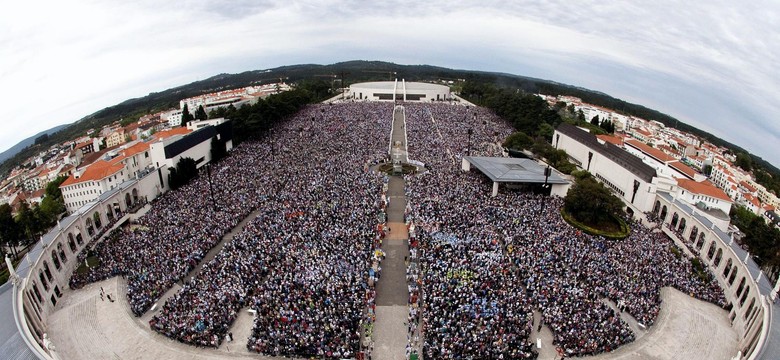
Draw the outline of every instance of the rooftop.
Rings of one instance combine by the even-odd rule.
[[[667,154],[660,150],[647,145],[637,140],[633,139],[629,139],[625,141],[626,145],[631,146],[639,150],[649,156],[661,162],[667,162],[676,160],[675,158]]]
[[[113,164],[103,160],[101,160],[94,163],[85,169],[83,174],[77,178],[72,175],[67,178],[61,185],[61,187],[83,182],[99,180],[103,179],[125,168],[123,164]]]
[[[679,178],[677,181],[678,185],[692,193],[704,195],[716,198],[722,200],[730,202],[732,201],[724,191],[718,188],[708,181],[698,182],[692,180]]]
[[[532,159],[493,157],[473,157],[467,156],[464,159],[474,166],[495,182],[510,183],[535,183],[566,184],[569,182],[553,171],[545,182],[545,168]]]
[[[638,177],[646,182],[652,182],[652,178],[657,176],[656,170],[652,167],[646,164],[639,158],[626,151],[620,147],[607,142],[603,144],[599,142],[595,136],[573,125],[566,123],[561,123],[556,130],[568,136],[611,160],[634,174]]]
[[[396,82],[392,81],[380,81],[378,82],[370,82],[358,83],[350,85],[350,87],[374,88],[376,89],[393,90],[396,86]],[[419,82],[405,82],[405,87],[407,91],[424,90],[439,90],[443,88],[448,88],[447,86],[443,85]],[[404,87],[404,83],[398,80],[397,85],[398,91],[403,91]]]

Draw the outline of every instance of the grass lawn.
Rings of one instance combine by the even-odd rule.
[[[76,270],[76,273],[81,274],[83,274],[87,272],[91,267],[95,267],[99,265],[101,263],[100,262],[97,257],[93,256],[91,256],[86,259],[87,265],[88,263],[89,267],[89,269],[85,264],[82,263]]]

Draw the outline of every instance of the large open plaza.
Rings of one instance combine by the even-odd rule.
[[[575,357],[599,359],[731,359],[755,345],[754,338],[735,327],[733,313],[752,324],[757,309],[741,285],[735,301],[728,283],[716,273],[697,277],[686,245],[664,231],[665,219],[641,212],[628,219],[632,231],[626,239],[611,240],[581,232],[564,221],[560,213],[564,201],[535,175],[529,184],[499,187],[479,171],[462,171],[463,159],[505,158],[501,143],[514,129],[490,111],[461,101],[405,102],[345,100],[309,106],[262,137],[246,141],[186,185],[132,209],[142,209],[133,219],[103,224],[93,242],[72,241],[63,272],[56,252],[57,267],[43,269],[30,278],[36,288],[26,294],[34,312],[33,330],[41,335],[52,359],[148,359],[307,358],[350,359],[555,359]],[[509,168],[540,172],[544,165],[517,163]],[[57,296],[42,298],[37,287],[56,287]],[[556,186],[566,185],[566,175],[553,175]],[[83,268],[88,256],[97,263]]]

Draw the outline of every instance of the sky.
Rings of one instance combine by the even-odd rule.
[[[57,125],[72,122],[101,109],[129,99],[225,73],[232,73],[305,63],[327,64],[351,60],[378,60],[406,64],[426,64],[468,70],[495,71],[546,79],[600,91],[665,113],[733,143],[780,167],[780,121],[775,121],[775,104],[780,98],[780,73],[773,68],[780,63],[780,2],[768,1],[592,1],[386,1],[318,0],[314,1],[274,0],[115,1],[104,0],[32,1],[6,3],[0,17],[0,96],[5,115],[0,124],[0,152],[30,136]]]

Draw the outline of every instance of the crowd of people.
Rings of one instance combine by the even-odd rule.
[[[363,168],[385,150],[391,107],[387,104],[338,104],[311,106],[290,119],[269,138],[259,142],[242,144],[243,153],[230,155],[247,157],[241,167],[250,171],[267,171],[269,177],[251,178],[255,186],[269,189],[268,195],[247,199],[258,204],[255,216],[223,249],[174,295],[150,321],[152,328],[180,341],[201,346],[218,347],[242,308],[252,309],[256,313],[252,332],[247,344],[248,350],[275,356],[353,358],[361,352],[362,333],[373,318],[374,284],[379,277],[381,252],[378,246],[381,239],[377,226],[383,206],[380,195],[384,184],[381,176]],[[272,156],[269,146],[277,146]]]
[[[424,175],[409,178],[408,189],[412,212],[422,246],[425,357],[450,358],[465,355],[489,358],[533,358],[537,355],[528,340],[534,325],[532,311],[541,311],[540,329],[544,324],[553,332],[555,346],[566,356],[590,355],[612,350],[634,340],[634,335],[618,312],[625,311],[643,325],[652,325],[660,310],[660,287],[671,286],[696,297],[722,306],[725,302],[723,293],[714,280],[707,282],[695,276],[689,259],[676,255],[671,249],[673,242],[657,229],[649,229],[634,223],[630,237],[621,241],[610,241],[582,233],[567,224],[560,215],[563,199],[525,192],[503,191],[495,198],[490,197],[490,182],[478,172],[464,173],[460,171],[460,160],[466,153],[477,156],[500,156],[493,143],[510,133],[509,126],[477,109],[460,106],[407,106],[410,155],[433,169]],[[608,300],[617,305],[617,312],[608,305]]]
[[[101,265],[71,276],[71,288],[119,275],[128,277],[128,300],[135,315],[142,315],[178,281],[183,285],[152,318],[150,327],[166,336],[196,346],[219,347],[240,311],[250,309],[256,314],[247,349],[271,356],[342,358],[365,357],[363,340],[370,335],[375,314],[375,284],[381,276],[381,246],[384,178],[368,168],[386,158],[393,103],[360,102],[309,106],[282,124],[267,137],[242,143],[226,158],[182,188],[162,195],[133,229],[127,229],[92,248]],[[723,294],[714,281],[706,282],[693,275],[690,261],[669,251],[675,245],[659,231],[634,224],[630,238],[617,242],[581,233],[564,222],[559,213],[563,199],[508,190],[490,198],[490,185],[482,174],[459,170],[463,155],[501,156],[500,143],[513,129],[486,109],[461,105],[405,103],[409,158],[425,164],[426,173],[406,177],[412,235],[407,270],[409,299],[407,355],[421,351],[425,358],[478,358],[533,359],[539,355],[530,340],[535,328],[549,327],[557,347],[569,357],[607,352],[635,339],[619,312],[624,311],[646,326],[652,325],[660,309],[660,287],[670,286],[723,306]],[[225,234],[252,213],[251,221],[193,276],[187,276]],[[215,203],[208,192],[212,180]]]

